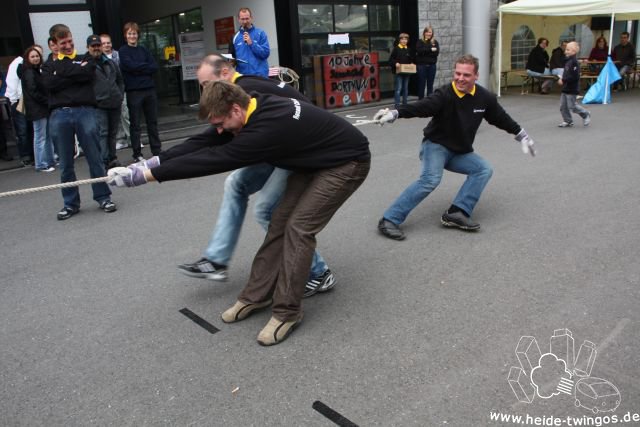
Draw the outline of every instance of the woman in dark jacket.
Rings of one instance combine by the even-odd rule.
[[[21,77],[25,111],[25,115],[27,119],[33,122],[34,134],[34,145],[35,165],[36,171],[51,172],[55,170],[54,154],[52,145],[47,139],[47,121],[49,113],[47,95],[46,91],[41,81],[42,49],[38,46],[31,46],[25,51]]]
[[[417,41],[416,48],[416,57],[418,88],[418,98],[423,100],[426,86],[427,92],[427,96],[433,92],[433,86],[435,78],[437,57],[440,51],[439,44],[435,38],[432,27],[428,26],[424,28],[422,38]]]
[[[397,70],[400,64],[409,64],[413,63],[413,55],[410,48],[408,46],[409,36],[406,32],[399,35],[399,42],[393,49],[390,55],[389,60],[392,73],[395,74],[394,83],[394,100],[396,105],[400,105],[400,95],[402,91],[403,104],[407,104],[408,92],[408,85],[411,74],[403,73],[399,73]]]

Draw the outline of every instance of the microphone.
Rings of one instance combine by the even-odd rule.
[[[242,27],[241,25],[241,29],[243,32],[243,40],[246,45],[247,43],[246,39],[244,39],[245,34],[246,35],[248,35],[248,28],[243,25]]]

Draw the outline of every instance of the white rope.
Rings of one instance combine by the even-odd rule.
[[[0,198],[12,196],[32,193],[45,191],[64,188],[80,186],[81,185],[108,182],[111,178],[107,176],[103,177],[81,180],[45,186],[12,191],[0,193]]]
[[[0,198],[20,195],[52,190],[71,187],[74,187],[82,185],[106,182],[110,180],[108,176],[103,177],[81,180],[45,186],[12,191],[0,193]],[[371,124],[380,124],[379,120],[358,120],[352,125],[356,127]]]

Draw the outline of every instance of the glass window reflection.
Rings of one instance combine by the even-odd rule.
[[[333,32],[333,21],[332,6],[324,4],[307,4],[305,5],[298,5],[298,16],[300,33],[326,33]]]
[[[394,5],[369,5],[369,15],[370,31],[399,31],[399,13],[398,6]]]
[[[322,36],[324,37],[302,39],[301,42],[302,66],[305,67],[313,67],[313,56],[320,55],[333,54],[334,52],[333,46],[327,44],[328,39],[327,36]]]
[[[336,32],[343,32],[366,31],[368,30],[368,9],[366,4],[356,4],[354,5],[335,5],[335,28]]]

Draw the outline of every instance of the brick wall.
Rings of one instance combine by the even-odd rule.
[[[429,25],[433,26],[435,37],[440,45],[441,51],[438,60],[435,87],[445,84],[451,80],[454,60],[463,53],[462,12],[462,0],[418,0],[419,26],[418,33],[421,37],[423,28]],[[488,0],[491,10],[490,17],[491,32],[490,53],[493,57],[495,42],[495,32],[497,25],[497,12],[498,0]],[[485,0],[465,0],[469,1],[487,1]]]

